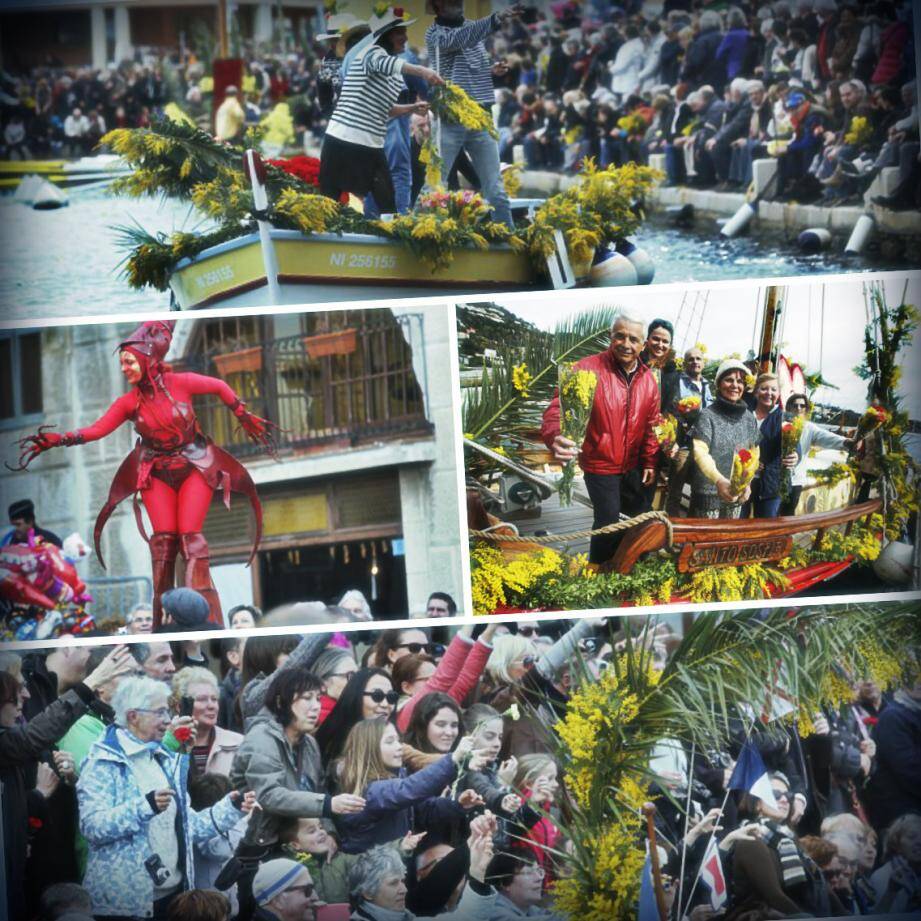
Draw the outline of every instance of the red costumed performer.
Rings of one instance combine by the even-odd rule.
[[[152,321],[143,324],[118,346],[121,370],[131,387],[95,423],[74,432],[56,433],[41,427],[37,434],[22,439],[19,469],[24,469],[39,454],[54,447],[77,445],[103,438],[130,420],[140,438],[113,478],[106,503],[97,516],[94,533],[96,553],[104,568],[99,542],[103,528],[119,502],[133,495],[140,534],[146,538],[136,497],[142,500],[153,529],[149,542],[152,560],[154,629],[162,622],[161,594],[174,586],[176,556],[181,554],[185,562],[185,585],[201,593],[209,602],[211,622],[223,625],[220,602],[210,576],[209,551],[202,529],[215,489],[222,489],[225,506],[229,507],[231,491],[245,494],[249,499],[256,518],[256,535],[250,558],[251,563],[261,538],[262,514],[255,485],[243,465],[202,433],[192,406],[192,396],[215,395],[232,411],[249,437],[274,453],[273,424],[249,412],[231,388],[219,379],[194,373],[175,373],[163,362],[172,340],[172,323]]]

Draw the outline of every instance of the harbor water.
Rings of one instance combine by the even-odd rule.
[[[161,199],[125,199],[111,196],[104,188],[76,189],[69,190],[69,207],[41,212],[13,201],[10,195],[0,197],[0,250],[4,254],[0,279],[0,318],[16,320],[109,314],[170,308],[169,294],[148,289],[139,291],[130,288],[121,273],[126,251],[119,248],[117,226],[140,226],[150,233],[204,230],[209,224],[187,204]],[[677,228],[661,222],[648,222],[634,240],[648,251],[656,266],[655,283],[749,279],[760,277],[898,269],[904,266],[865,259],[848,259],[834,251],[807,257],[780,236],[743,237],[732,240],[721,239],[714,226],[707,232],[703,223],[692,229]]]

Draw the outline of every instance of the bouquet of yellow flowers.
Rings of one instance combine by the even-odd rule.
[[[457,124],[469,130],[486,131],[495,139],[499,138],[491,114],[476,102],[459,86],[447,80],[444,85],[435,87],[429,101],[432,112],[439,118],[451,124]]]
[[[645,133],[647,128],[647,123],[638,113],[632,113],[618,119],[616,124],[618,129],[622,131],[628,136],[642,137]]]
[[[751,484],[758,470],[760,462],[760,448],[755,446],[749,449],[741,448],[736,451],[733,459],[730,477],[730,488],[733,495],[737,497],[742,495]]]
[[[855,441],[859,441],[874,431],[879,428],[889,420],[889,413],[884,407],[873,404],[863,414],[858,422],[855,437]]]
[[[594,372],[576,368],[574,364],[566,363],[559,366],[559,389],[561,434],[581,446],[584,440],[593,405],[594,396],[597,385],[597,377]],[[558,487],[561,505],[567,506],[572,504],[573,481],[575,476],[576,457],[567,461],[563,468],[563,474]]]
[[[652,431],[655,436],[661,450],[663,454],[667,456],[677,440],[677,420],[670,414],[664,414],[659,413],[653,420],[652,425]]]
[[[869,143],[873,135],[873,130],[868,118],[864,116],[855,116],[852,121],[849,129],[844,136],[844,142],[849,145],[858,146]]]
[[[800,416],[796,416],[783,422],[781,426],[781,458],[798,452],[804,425],[804,418]],[[792,471],[791,467],[781,466],[781,495],[784,499],[789,495],[792,484]]]

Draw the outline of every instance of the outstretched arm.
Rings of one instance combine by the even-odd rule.
[[[130,418],[135,404],[135,395],[130,392],[118,398],[110,407],[104,415],[87,427],[70,432],[55,432],[50,430],[51,426],[41,426],[34,435],[27,436],[19,441],[20,455],[18,465],[9,469],[26,469],[34,458],[52,448],[62,446],[67,447],[101,439],[112,432]]]

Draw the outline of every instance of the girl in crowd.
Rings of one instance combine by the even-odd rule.
[[[410,829],[426,830],[464,816],[464,809],[480,804],[482,800],[469,790],[462,792],[457,802],[440,794],[456,779],[459,765],[466,759],[471,770],[479,769],[485,762],[485,754],[474,752],[471,738],[464,738],[453,751],[445,754],[436,762],[408,776],[403,765],[402,744],[396,728],[383,717],[362,720],[351,728],[343,752],[339,786],[344,792],[364,801],[363,809],[348,815],[338,816],[336,822],[342,837],[341,846],[346,853],[359,853],[373,846],[402,838]]]
[[[700,415],[691,433],[695,468],[692,478],[690,517],[711,518],[739,518],[742,505],[750,497],[750,487],[737,496],[732,492],[730,481],[734,456],[739,449],[749,450],[758,444],[760,436],[757,423],[744,401],[745,385],[748,369],[738,360],[726,360],[719,366],[716,377],[716,398]]]
[[[358,670],[358,665],[350,651],[341,647],[329,646],[318,656],[313,666],[312,670],[323,683],[324,690],[321,696],[321,713],[319,719],[321,725],[332,711],[348,682]]]
[[[328,772],[336,771],[334,763],[342,751],[351,728],[362,720],[377,718],[389,720],[394,711],[399,696],[393,688],[390,676],[385,670],[378,668],[363,668],[358,670],[346,684],[335,707],[316,733],[316,739]]]
[[[439,759],[456,748],[460,738],[460,729],[463,719],[461,710],[455,700],[448,695],[440,692],[433,692],[425,695],[414,710],[412,719],[404,736],[404,762],[410,770],[416,770]]]
[[[560,787],[558,765],[551,755],[543,753],[522,755],[517,761],[512,785],[520,794],[522,798],[539,816],[539,820],[528,829],[526,838],[538,864],[548,871],[551,865],[550,852],[559,847],[561,833],[552,816],[551,810]]]
[[[218,725],[219,703],[219,689],[217,680],[210,670],[200,667],[186,667],[175,673],[172,680],[171,709],[175,715],[190,716],[195,720],[195,740],[191,752],[191,765],[194,773],[207,773],[228,774],[237,751],[243,739],[242,735],[225,729]],[[184,705],[191,704],[189,713],[183,713]]]
[[[394,688],[401,695],[397,707],[398,712],[420,689],[425,690],[430,679],[434,676],[436,669],[435,661],[428,654],[410,654],[399,658],[391,670],[391,677]]]

